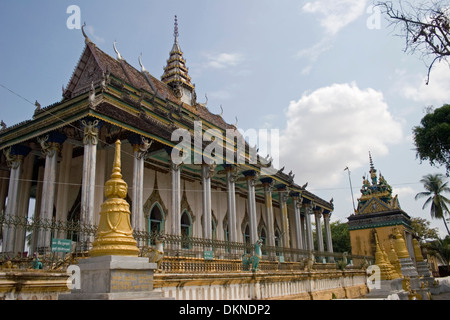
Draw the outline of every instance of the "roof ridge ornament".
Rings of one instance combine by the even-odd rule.
[[[146,69],[142,63],[141,59],[142,55],[142,53],[140,53],[140,56],[138,58],[141,69],[141,72],[145,72],[147,71]]]
[[[88,36],[86,34],[84,30],[85,25],[86,27],[86,23],[85,21],[81,28],[82,32],[83,35],[85,39],[85,43],[87,44],[88,43],[92,43],[92,42]]]
[[[116,47],[116,45],[117,41],[115,40],[113,44],[114,51],[115,51],[117,56],[117,60],[123,60],[122,56],[121,56]]]

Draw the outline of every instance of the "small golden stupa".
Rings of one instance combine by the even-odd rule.
[[[424,261],[424,257],[423,257],[419,242],[418,241],[418,240],[414,238],[413,241],[414,250],[415,258],[416,262],[422,262]]]
[[[410,256],[406,246],[406,243],[403,237],[400,233],[400,232],[396,227],[395,230],[395,236],[394,234],[395,240],[395,248],[399,259],[405,259],[410,258]]]
[[[137,243],[133,236],[133,232],[130,221],[130,210],[129,205],[125,198],[127,194],[127,183],[122,179],[120,151],[121,144],[120,140],[116,140],[116,145],[114,161],[111,177],[105,184],[104,193],[106,199],[101,207],[100,220],[96,236],[90,254],[92,257],[109,255],[132,256],[138,257],[139,253]]]
[[[390,250],[388,253],[389,260],[390,262],[394,267],[397,278],[401,278],[402,277],[400,260],[399,261],[398,256],[394,248],[393,240],[391,238],[390,245]]]
[[[393,272],[394,268],[389,262],[385,260],[385,254],[381,248],[379,243],[378,236],[375,232],[376,251],[375,249],[375,265],[377,265],[380,269],[380,279],[383,280],[390,280],[394,279],[394,277]]]

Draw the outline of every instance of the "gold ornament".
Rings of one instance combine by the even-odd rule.
[[[133,231],[130,222],[130,212],[129,205],[125,198],[127,194],[127,184],[122,178],[121,169],[120,148],[121,144],[120,140],[117,140],[113,168],[110,180],[105,183],[104,194],[107,198],[101,207],[100,220],[96,237],[89,255],[92,256],[119,255],[126,256],[139,256],[139,251],[136,241],[133,236]]]

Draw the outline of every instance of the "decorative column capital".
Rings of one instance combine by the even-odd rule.
[[[50,137],[50,135],[46,135],[42,137],[38,137],[37,140],[41,146],[42,151],[41,149],[43,155],[47,157],[52,157],[58,154],[61,148],[61,143],[58,141],[53,141]]]
[[[225,171],[230,174],[226,176],[228,177],[228,179],[232,182],[234,183],[236,180],[238,176],[238,174],[237,167],[233,165],[224,165]]]
[[[321,217],[324,210],[324,209],[319,207],[313,210],[314,214],[320,218]]]
[[[15,145],[3,150],[3,152],[6,158],[7,164],[8,167],[12,169],[17,169],[20,165],[22,162],[24,157],[28,155],[28,153],[32,150],[28,147],[23,145]]]
[[[83,140],[83,144],[88,145],[86,144],[97,145],[98,143],[98,136],[100,124],[100,120],[96,119],[88,119],[84,120],[84,118],[81,122],[84,131],[82,132],[84,133]]]
[[[328,211],[325,211],[322,213],[324,220],[329,220],[331,216],[332,212]]]
[[[152,140],[149,140],[142,136],[140,135],[134,134],[130,136],[129,135],[128,140],[132,146],[136,157],[139,160],[144,159],[147,153],[153,142]]]
[[[266,192],[270,192],[273,191],[275,183],[275,180],[269,177],[266,177],[259,180],[262,182],[262,183]]]

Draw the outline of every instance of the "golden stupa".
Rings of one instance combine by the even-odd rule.
[[[388,253],[389,260],[390,262],[394,267],[397,278],[401,278],[402,277],[400,260],[399,259],[397,254],[394,248],[393,240],[391,238],[390,245],[390,250]]]
[[[383,280],[390,280],[394,279],[394,267],[388,263],[390,262],[385,260],[385,253],[381,248],[380,244],[379,243],[378,236],[375,232],[376,251],[375,249],[375,265],[377,265],[380,269],[380,279]]]
[[[120,140],[116,140],[116,145],[114,161],[111,177],[105,184],[104,193],[106,199],[101,207],[100,220],[96,236],[90,254],[91,257],[111,255],[132,256],[138,257],[139,253],[137,243],[133,236],[133,232],[130,221],[130,210],[129,205],[125,198],[127,194],[127,183],[122,179],[121,168],[120,150],[121,144]]]
[[[395,240],[395,248],[399,259],[405,259],[410,258],[410,256],[406,246],[406,243],[403,237],[400,233],[400,232],[396,227],[394,231],[395,232],[395,236],[394,234]]]

